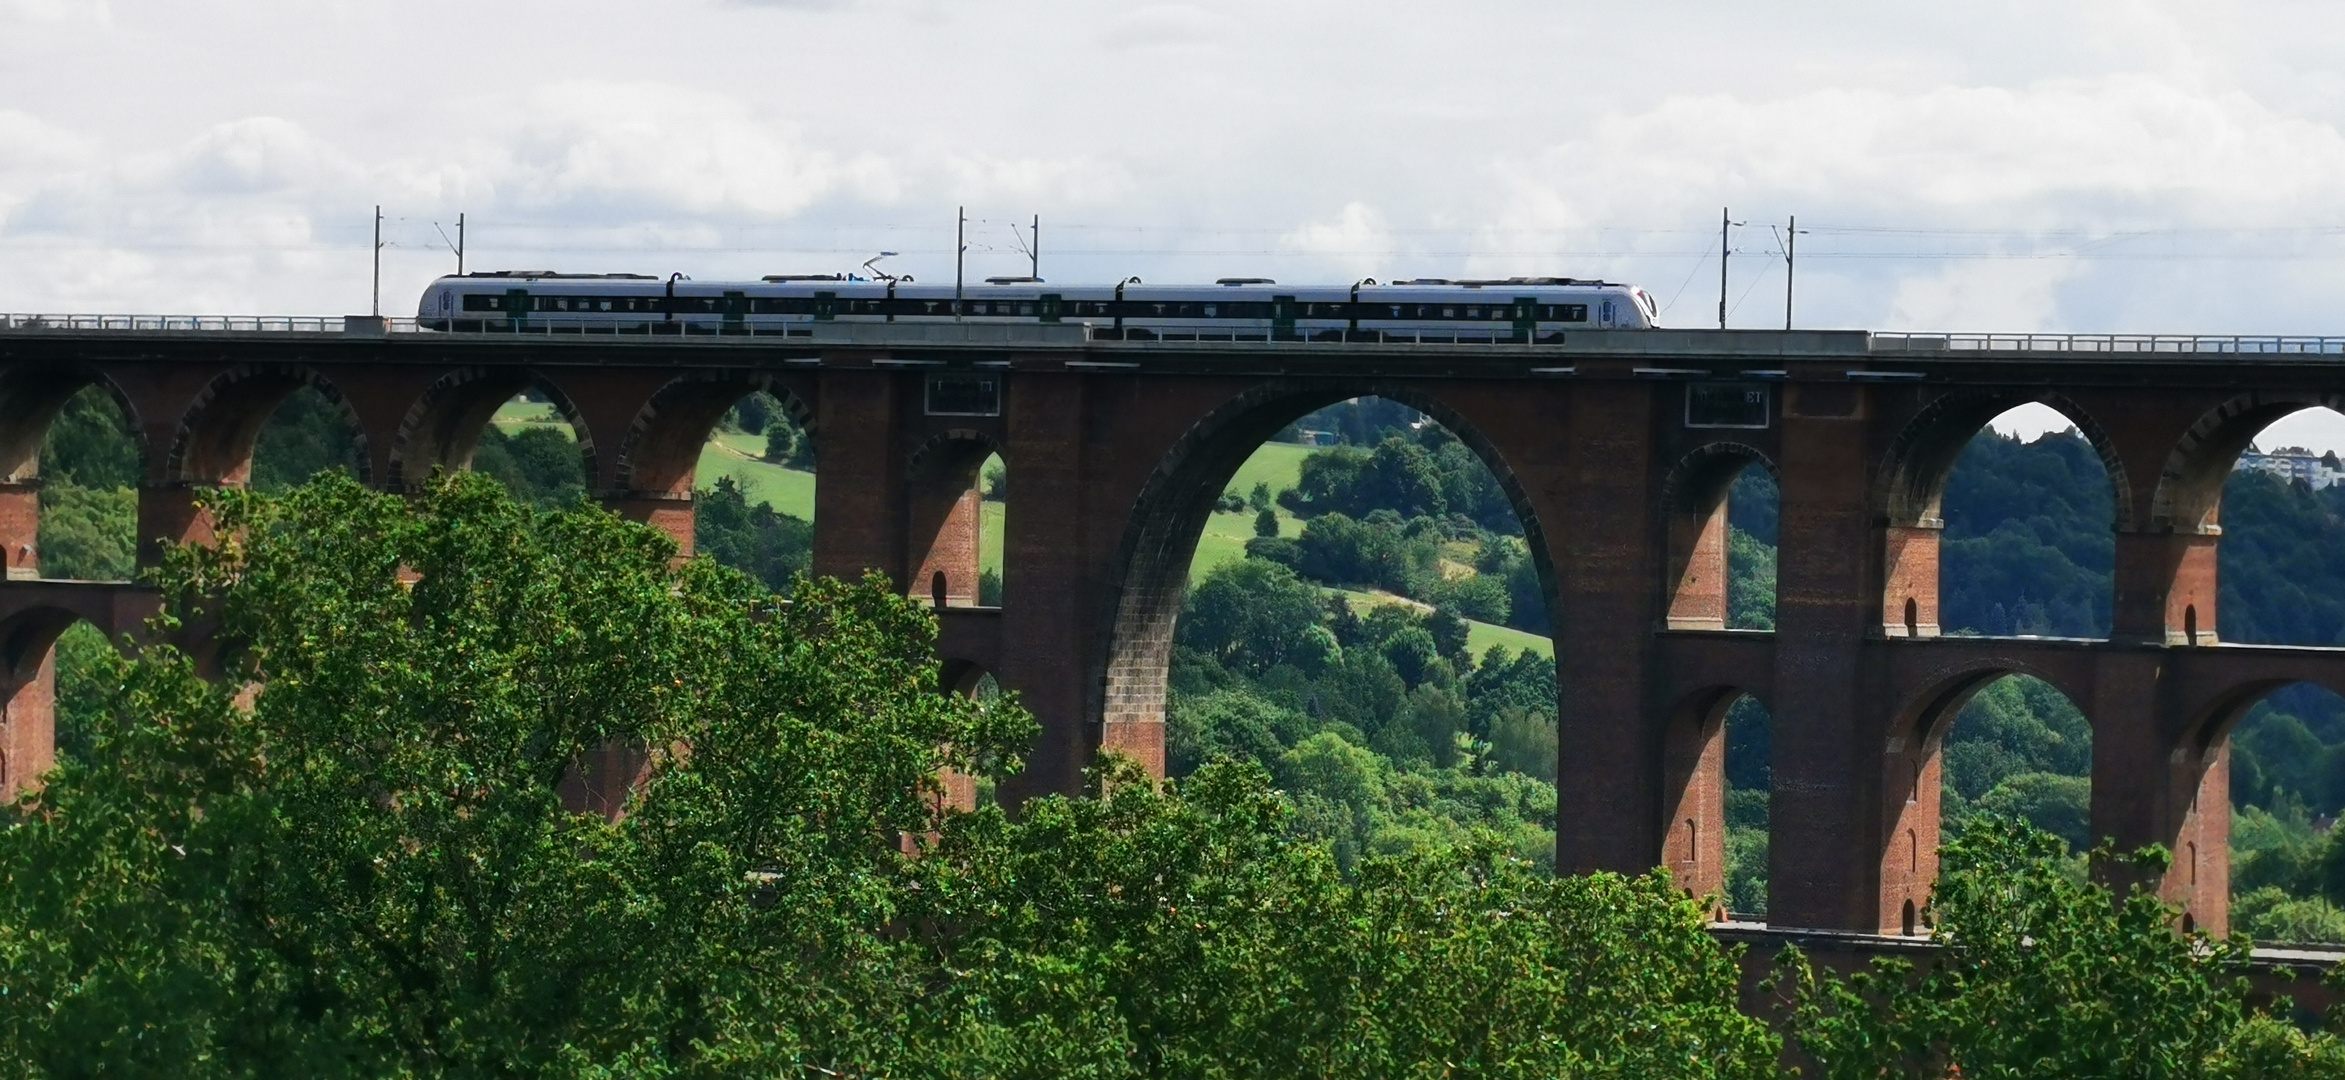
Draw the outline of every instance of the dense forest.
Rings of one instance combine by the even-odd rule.
[[[1169,768],[1183,776],[1218,758],[1253,761],[1296,800],[1298,828],[1328,841],[1346,866],[1371,854],[1444,847],[1478,835],[1543,865],[1553,859],[1556,666],[1538,653],[1467,647],[1472,621],[1545,634],[1549,619],[1521,526],[1495,476],[1451,433],[1398,403],[1371,398],[1335,405],[1298,421],[1281,438],[1332,441],[1303,459],[1293,487],[1227,492],[1222,508],[1258,515],[1246,554],[1197,580],[1178,628],[1168,716]],[[1941,621],[1947,633],[2104,637],[2109,624],[2112,496],[2097,455],[2072,432],[2025,441],[1983,432],[1958,460],[1945,491]],[[2296,685],[2260,704],[2234,734],[2235,870],[2241,925],[2269,937],[2345,939],[2345,849],[2327,825],[2345,810],[2345,699]],[[2227,642],[2345,644],[2345,488],[2313,491],[2262,474],[2237,473],[2225,488],[2220,631]],[[1990,812],[2021,817],[2080,848],[2087,846],[2091,731],[2083,715],[2051,686],[2016,675],[1989,685],[1964,706],[1945,740],[1943,808],[1950,825]],[[49,576],[115,580],[131,574],[136,455],[111,400],[93,389],[69,401],[43,447],[42,563]],[[808,565],[812,528],[722,479],[699,493],[697,549],[779,590]],[[1764,913],[1770,740],[1765,705],[1747,696],[1728,710],[1729,903],[1737,911]],[[307,389],[289,398],[262,430],[251,475],[255,488],[279,491],[323,470],[355,470],[354,443],[337,407]],[[1773,628],[1777,493],[1771,475],[1750,467],[1730,491],[1729,626],[1760,631]],[[588,491],[574,442],[556,426],[489,427],[471,464],[535,506],[567,506]],[[86,747],[87,672],[106,645],[84,626],[60,644],[60,744],[69,757]],[[748,398],[723,421],[729,430],[762,438],[767,461],[811,469],[812,441],[763,395]],[[1007,478],[996,466],[981,479],[991,500],[1007,497]],[[1274,506],[1301,524],[1283,531]]]

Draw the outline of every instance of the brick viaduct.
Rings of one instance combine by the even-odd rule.
[[[1044,726],[1019,791],[1072,789],[1096,749],[1115,748],[1161,770],[1166,670],[1188,562],[1214,498],[1256,445],[1308,411],[1352,396],[1381,395],[1421,409],[1459,435],[1496,473],[1524,523],[1556,629],[1561,687],[1558,867],[1638,871],[1663,863],[1698,891],[1721,884],[1724,833],[1722,714],[1737,695],[1755,694],[1773,714],[1770,911],[1776,925],[1894,933],[1908,926],[1935,873],[1940,739],[1966,697],[2006,673],[2037,675],[2065,692],[2094,724],[2092,827],[2124,844],[2165,843],[2178,857],[2160,887],[2207,930],[2227,924],[2227,729],[2264,693],[2299,680],[2345,692],[2345,650],[2218,645],[2215,576],[2220,489],[2236,455],[2265,424],[2300,407],[2345,404],[2345,359],[2283,342],[2162,350],[2147,342],[1960,342],[1847,332],[1632,332],[1580,334],[1564,345],[1088,342],[1081,327],[832,326],[805,336],[646,338],[355,333],[0,330],[0,661],[7,695],[0,784],[23,785],[51,761],[52,642],[75,619],[132,632],[153,603],[130,585],[42,580],[37,567],[38,447],[65,398],[93,383],[113,394],[142,439],[141,558],[207,531],[193,500],[210,487],[243,483],[259,427],[288,393],[313,385],[346,410],[370,484],[407,491],[439,466],[461,466],[496,406],[529,387],[547,395],[576,430],[587,473],[605,506],[691,542],[693,472],[704,440],[734,401],[761,388],[784,400],[818,440],[817,571],[883,570],[916,596],[942,595],[940,657],[956,686],[985,671],[1021,694]],[[1957,453],[1988,419],[2029,401],[2062,411],[2100,452],[2116,496],[2114,630],[2108,641],[1940,636],[1937,602],[1939,495]],[[1777,631],[1725,630],[1724,489],[1748,463],[1771,469],[1780,485]],[[974,473],[997,451],[1012,468],[1001,606],[974,607]]]

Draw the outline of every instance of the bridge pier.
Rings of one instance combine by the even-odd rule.
[[[1887,733],[1877,707],[1884,681],[1864,662],[1871,633],[1878,625],[1880,573],[1873,558],[1886,544],[1875,522],[1868,470],[1868,396],[1864,387],[1821,381],[1790,386],[1782,412],[1772,777],[1768,920],[1776,924],[1855,931],[1896,930],[1901,913],[1883,911],[1880,872],[1891,825],[1881,820],[1881,764]]]
[[[1723,859],[1723,750],[1712,754],[1699,730],[1689,732],[1678,755],[1690,768],[1675,791],[1664,791],[1668,742],[1667,688],[1651,677],[1655,630],[1669,620],[1657,597],[1659,542],[1653,515],[1596,513],[1595,508],[1648,505],[1658,481],[1653,399],[1647,383],[1606,379],[1574,387],[1555,423],[1537,426],[1537,414],[1521,418],[1522,430],[1495,427],[1482,434],[1508,448],[1542,523],[1552,525],[1545,539],[1554,573],[1557,681],[1559,685],[1557,870],[1641,873],[1664,862],[1665,822],[1718,815],[1712,831],[1722,841],[1712,858]],[[1695,861],[1712,852],[1699,827],[1686,853]],[[1684,887],[1709,880],[1709,871],[1689,868]],[[1709,798],[1703,784],[1720,788],[1716,799]]]

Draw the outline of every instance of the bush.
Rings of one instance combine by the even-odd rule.
[[[2232,903],[2231,918],[2233,929],[2261,942],[2345,943],[2345,912],[2324,898],[2297,898],[2275,887],[2266,886],[2235,897]]]
[[[1511,604],[1506,582],[1501,579],[1478,574],[1445,580],[1433,588],[1425,599],[1464,618],[1497,625],[1506,625],[1511,613]]]

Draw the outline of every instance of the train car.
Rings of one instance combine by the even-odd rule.
[[[441,278],[427,288],[419,304],[418,323],[428,329],[459,332],[547,332],[811,335],[818,324],[872,322],[1024,322],[1086,325],[1096,339],[1184,341],[1375,341],[1420,343],[1555,341],[1567,330],[1653,329],[1658,311],[1649,294],[1632,285],[1564,278],[1368,281],[1349,286],[1284,286],[1265,278],[1227,278],[1210,285],[1147,285],[1135,279],[1112,285],[1053,285],[1036,278],[995,278],[965,288],[841,275],[779,275],[748,282],[697,282],[678,274],[662,279],[643,275],[500,271]]]

